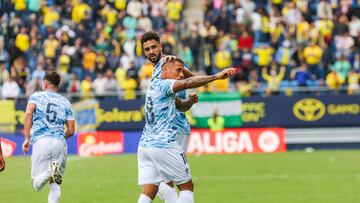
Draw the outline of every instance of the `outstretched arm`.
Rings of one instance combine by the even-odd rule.
[[[26,154],[28,151],[30,144],[30,129],[32,125],[32,123],[33,113],[36,107],[36,104],[32,103],[28,103],[28,104],[26,108],[24,124],[24,133],[25,139],[22,146],[23,153]]]
[[[194,104],[198,102],[198,95],[195,93],[191,93],[189,96],[189,98],[185,100],[179,99],[181,98],[176,97],[176,106],[177,110],[182,111],[180,112],[185,112],[189,110],[193,105]]]
[[[234,68],[227,68],[229,69],[225,69],[218,73],[214,75],[208,76],[195,76],[182,80],[176,81],[173,86],[172,88],[174,93],[184,90],[189,89],[196,88],[207,84],[216,80],[225,79],[236,74],[236,69]]]

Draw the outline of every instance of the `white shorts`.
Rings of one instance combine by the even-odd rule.
[[[182,148],[185,153],[187,152],[188,141],[189,139],[189,135],[185,134],[178,134],[176,137],[176,139],[179,144]]]
[[[35,142],[34,146],[33,144],[31,159],[32,164],[31,173],[31,177],[33,178],[46,171],[50,169],[50,165],[53,160],[57,160],[60,165],[59,169],[62,176],[63,175],[65,170],[66,164],[67,148],[67,144],[60,140],[59,139],[48,136],[42,138]]]
[[[175,147],[171,148],[150,148],[138,147],[138,185],[151,184],[159,185],[161,181],[167,183],[173,181],[177,185],[185,183],[191,180],[191,173],[189,165],[186,159],[185,154],[180,146],[176,145]]]

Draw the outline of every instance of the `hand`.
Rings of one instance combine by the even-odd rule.
[[[217,78],[218,79],[225,79],[232,76],[236,74],[237,71],[236,68],[229,68],[225,69],[215,75]]]
[[[4,171],[5,169],[5,162],[2,155],[1,157],[0,155],[0,172]]]
[[[22,150],[24,154],[25,156],[28,151],[30,144],[30,140],[29,139],[25,139],[22,146]]]
[[[163,57],[162,60],[163,64],[167,63],[169,61],[176,59],[176,56],[172,55],[167,55]]]
[[[198,101],[198,97],[197,93],[194,92],[189,95],[189,99],[192,103],[193,104],[197,103]]]

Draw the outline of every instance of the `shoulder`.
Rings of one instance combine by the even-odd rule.
[[[44,94],[43,92],[36,92],[32,94],[31,94],[29,98],[29,102],[32,101],[34,101],[42,97]]]

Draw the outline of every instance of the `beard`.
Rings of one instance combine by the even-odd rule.
[[[160,61],[161,57],[161,53],[160,53],[156,56],[151,56],[147,57],[152,63],[156,64]]]

